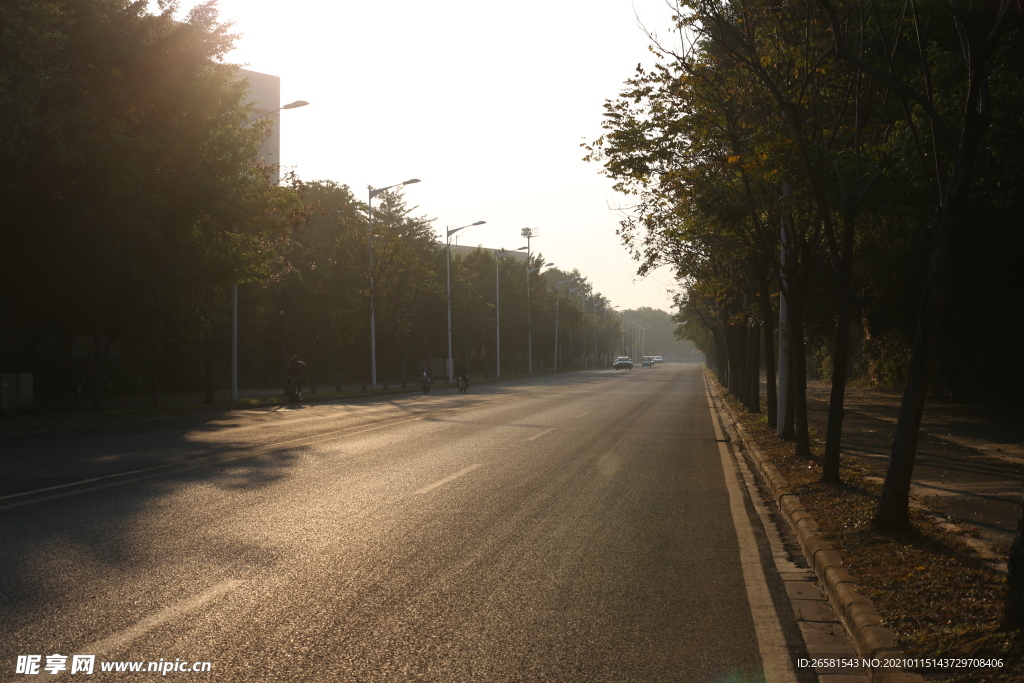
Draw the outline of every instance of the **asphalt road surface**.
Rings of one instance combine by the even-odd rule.
[[[589,371],[471,387],[466,396],[450,391],[302,407],[252,410],[0,438],[0,680],[359,681],[730,681],[806,680],[806,673],[785,671],[801,652],[801,640],[757,517],[717,438],[699,366],[663,365],[651,369]],[[94,675],[44,670],[50,656],[95,655]],[[209,672],[144,672],[153,660],[163,667],[209,663]],[[141,673],[103,673],[103,663],[143,661]],[[29,668],[38,654],[39,675],[17,675],[17,661]]]

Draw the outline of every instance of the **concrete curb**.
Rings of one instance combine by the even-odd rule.
[[[859,656],[868,659],[901,659],[903,655],[896,645],[894,634],[881,624],[882,618],[869,600],[858,592],[855,579],[842,564],[839,554],[822,536],[815,521],[802,505],[797,496],[787,489],[788,483],[775,466],[764,458],[757,444],[746,432],[722,397],[718,385],[706,368],[707,381],[716,395],[718,406],[725,411],[778,505],[796,535],[808,564],[813,568],[821,586],[848,633]],[[869,673],[871,680],[880,683],[923,683],[924,679],[918,674],[904,671],[900,668],[870,668]]]

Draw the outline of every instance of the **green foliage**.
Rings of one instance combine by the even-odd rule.
[[[277,248],[305,218],[297,186],[272,186],[270,170],[252,165],[266,126],[249,126],[248,86],[237,78],[237,68],[220,61],[235,39],[217,19],[213,2],[195,7],[182,22],[173,19],[174,4],[163,4],[155,14],[147,12],[147,3],[112,0],[70,0],[46,3],[7,3],[0,11],[3,59],[0,63],[0,137],[6,163],[0,170],[0,207],[6,218],[0,260],[3,287],[23,295],[4,298],[0,315],[21,341],[3,362],[17,367],[32,363],[32,350],[43,339],[59,336],[109,340],[94,347],[101,361],[115,339],[131,341],[137,353],[199,339],[225,314],[231,282],[264,277]]]

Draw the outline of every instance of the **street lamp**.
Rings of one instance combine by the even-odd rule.
[[[605,309],[605,314],[604,319],[609,333],[613,332],[612,331],[612,326],[608,326],[608,314],[611,313],[622,315],[617,309],[619,309],[619,306],[615,306],[611,306]],[[610,344],[612,350],[614,350],[614,339]],[[613,323],[614,325],[614,318]]]
[[[232,318],[231,326],[232,330],[231,375],[231,400],[235,403],[238,399],[238,285],[236,281],[232,286]],[[281,110],[297,108],[309,105],[308,101],[298,100],[283,106],[248,119],[241,127],[243,129],[255,120]],[[236,225],[235,232],[239,230]]]
[[[450,248],[451,236],[460,231],[466,228],[485,224],[487,222],[482,220],[454,229],[448,229],[446,235],[446,258],[447,280],[447,318],[448,324],[447,329],[448,347],[447,370],[447,380],[450,384],[453,380],[452,375],[453,367],[452,344],[451,300],[450,265]]]
[[[302,100],[298,100],[269,111],[257,115],[247,120],[246,124],[250,123],[262,117],[278,112],[278,111],[292,109],[306,106],[310,103]]]
[[[371,385],[373,390],[377,390],[376,371],[375,332],[375,301],[373,251],[373,221],[372,202],[373,198],[390,189],[420,182],[420,179],[414,178],[397,184],[376,189],[368,185],[368,210],[369,232],[369,250],[370,260],[369,265],[370,287],[370,335],[371,357]]]
[[[622,355],[628,356],[632,359],[633,355],[631,351],[632,332],[633,320],[623,313],[622,316],[623,325],[622,334]]]
[[[595,298],[594,305],[594,325],[595,331],[594,336],[595,358],[595,368],[599,367],[598,360],[598,346],[597,337],[598,333],[597,314],[597,310],[599,306],[603,308],[604,304],[600,302],[600,293],[598,293]]]
[[[496,331],[497,377],[501,377],[500,333],[500,285],[499,260],[502,256],[519,251],[528,250],[528,245],[514,250],[507,250],[497,253],[495,257],[496,263],[496,319],[497,327]]]
[[[529,374],[532,374],[532,339],[531,320],[530,297],[529,277],[532,273],[540,271],[543,267],[552,267],[554,264],[550,262],[539,267],[527,270],[526,278],[528,301],[527,307],[528,319],[528,354]],[[529,269],[529,257],[526,264]],[[524,235],[526,230],[530,229],[524,229]]]
[[[565,283],[574,281],[574,277],[558,282],[556,286],[556,318],[555,341],[554,372],[557,372],[558,368],[558,364],[559,348],[558,344],[559,330],[559,308],[560,286]],[[576,290],[569,290],[570,293]]]
[[[588,361],[586,357],[586,350],[587,346],[585,337],[587,328],[585,317],[585,311],[588,301],[592,298],[590,293],[592,290],[589,285],[586,289],[587,293],[582,296],[581,308],[582,314],[582,334],[583,338],[582,345],[582,351],[584,363],[584,369],[588,369]]]

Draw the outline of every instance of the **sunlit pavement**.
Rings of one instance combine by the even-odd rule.
[[[210,673],[172,673],[190,680],[245,681],[507,680],[666,681],[760,680],[765,665],[739,559],[741,552],[699,366],[666,366],[629,372],[598,370],[471,387],[465,396],[453,390],[290,409],[270,408],[2,439],[0,640],[5,671],[12,672],[18,655],[96,654],[96,680],[131,675],[101,673],[101,661],[211,661]],[[778,640],[792,659],[803,649],[778,573],[764,573],[778,616]],[[753,515],[758,555],[770,566],[771,554]],[[798,680],[815,680],[808,670],[796,671]]]

